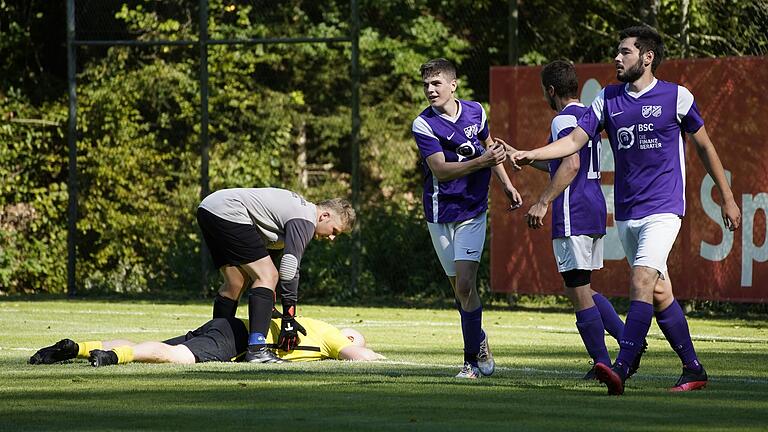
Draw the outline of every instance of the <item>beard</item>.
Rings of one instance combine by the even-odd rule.
[[[623,73],[623,75],[621,71],[617,71],[617,79],[622,82],[629,83],[633,82],[641,78],[645,70],[645,68],[642,63],[642,62],[638,60],[637,63],[628,69],[625,68]]]
[[[557,111],[557,106],[556,106],[554,98],[550,97],[547,93],[545,96],[545,97],[550,107],[553,111]]]

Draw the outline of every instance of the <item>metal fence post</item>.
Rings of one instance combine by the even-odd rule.
[[[76,69],[76,51],[74,43],[75,37],[75,0],[68,0],[66,6],[67,32],[67,76],[69,101],[68,114],[68,183],[67,253],[67,293],[69,297],[74,297],[77,291],[76,286],[76,254],[77,232],[77,220],[78,214],[77,209],[78,193],[77,170],[76,160],[77,154],[77,132]]]
[[[199,0],[200,15],[199,18],[199,47],[200,77],[201,119],[200,142],[201,159],[200,178],[200,200],[204,198],[210,193],[209,178],[209,148],[208,125],[209,121],[208,100],[208,33],[207,29],[208,17],[208,4],[207,0]],[[208,259],[208,250],[204,239],[201,236],[201,252],[200,256],[201,262],[201,294],[203,297],[207,296],[208,288],[208,274],[209,270]]]
[[[359,16],[357,0],[351,0],[351,31],[351,74],[352,96],[351,101],[352,125],[351,129],[352,197],[352,203],[356,213],[360,215],[360,146],[359,137],[361,121],[360,116],[360,104],[359,89],[360,85],[359,62]],[[360,261],[362,248],[360,223],[358,221],[353,231],[353,246],[351,280],[352,293],[357,292],[360,272]]]
[[[519,56],[518,51],[518,15],[517,0],[509,0],[508,40],[508,65],[517,65]]]
[[[689,53],[689,18],[689,14],[690,0],[683,0],[681,6],[681,27],[680,34],[681,54],[681,58],[687,58]]]
[[[67,266],[69,295],[76,295],[75,273],[77,222],[77,195],[78,191],[76,161],[76,99],[75,95],[76,71],[76,62],[75,51],[78,46],[124,46],[137,47],[160,46],[199,46],[200,121],[200,200],[210,194],[209,175],[210,150],[209,135],[209,95],[208,46],[213,45],[258,45],[316,43],[352,43],[352,63],[351,67],[352,95],[351,107],[352,113],[351,147],[352,155],[352,204],[359,213],[360,203],[359,145],[360,118],[359,107],[359,29],[358,0],[351,0],[351,34],[343,37],[279,37],[224,39],[210,39],[208,32],[208,0],[199,0],[199,31],[198,40],[135,40],[131,39],[103,40],[76,40],[75,17],[75,0],[67,0],[67,36],[69,103],[69,174],[68,183],[69,195],[68,222],[68,259]],[[201,295],[205,297],[208,293],[208,276],[210,271],[209,252],[205,241],[201,238],[200,258],[201,268]],[[353,234],[354,248],[352,264],[352,288],[357,289],[361,243],[358,228]]]

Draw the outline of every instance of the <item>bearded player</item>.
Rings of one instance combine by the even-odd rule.
[[[615,216],[620,239],[630,266],[630,305],[620,343],[621,349],[612,367],[600,364],[596,365],[597,378],[607,386],[609,394],[622,395],[629,369],[642,347],[654,314],[664,335],[682,362],[682,374],[670,391],[686,391],[700,389],[707,385],[708,376],[695,351],[684,312],[674,298],[667,268],[667,258],[679,231],[685,211],[685,134],[694,145],[700,160],[716,185],[722,200],[721,211],[724,225],[731,230],[739,228],[741,216],[718,155],[708,135],[694,98],[689,90],[677,84],[656,79],[654,74],[665,53],[662,40],[656,29],[638,26],[620,31],[618,53],[615,58],[617,77],[623,84],[610,85],[604,88],[570,134],[545,147],[513,154],[513,162],[521,164],[564,157],[574,153],[602,130],[607,132],[616,164],[614,192],[615,198]]]

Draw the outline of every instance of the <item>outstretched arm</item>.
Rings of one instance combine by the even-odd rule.
[[[557,159],[565,157],[577,152],[580,149],[589,141],[589,135],[578,125],[570,134],[548,145],[529,151],[518,151],[512,155],[512,162],[521,165],[529,164],[535,161]]]
[[[341,349],[339,356],[339,360],[362,361],[371,361],[387,359],[383,355],[379,354],[368,348],[351,345]]]
[[[712,178],[720,193],[723,203],[721,206],[721,212],[725,226],[732,231],[736,229],[740,226],[741,218],[741,213],[735,201],[730,185],[728,184],[722,164],[714,146],[709,137],[703,124],[699,130],[688,135],[696,146],[697,153],[707,172]]]
[[[530,163],[531,166],[537,169],[545,172],[549,172],[549,166],[547,161],[535,161]],[[495,141],[503,144],[505,148],[510,159],[512,155],[518,151],[517,149],[509,145],[504,141],[499,138],[494,138]],[[519,171],[523,168],[518,165],[511,162],[512,167],[515,171]]]
[[[529,228],[536,229],[543,227],[543,220],[547,212],[549,204],[569,186],[579,171],[580,163],[580,158],[578,152],[563,159],[555,174],[541,195],[537,203],[532,206],[526,215],[526,220]]]
[[[519,192],[513,185],[502,163],[494,166],[490,168],[502,185],[503,190],[510,203],[510,210],[514,210],[522,206],[522,198]],[[512,148],[502,140],[497,138],[492,138],[490,136],[483,142],[489,150],[493,145],[503,148],[506,155],[507,147]]]

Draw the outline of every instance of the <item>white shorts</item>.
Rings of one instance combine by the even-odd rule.
[[[486,211],[471,219],[459,222],[441,223],[427,223],[432,242],[441,264],[447,276],[452,277],[456,276],[455,261],[471,261],[480,262],[485,240],[486,230]]]
[[[576,235],[566,237],[556,238],[552,240],[553,250],[558,270],[561,273],[571,270],[579,269],[584,270],[596,270],[603,267],[603,235]]]
[[[643,266],[656,269],[663,278],[667,270],[667,259],[681,226],[681,219],[677,214],[663,213],[648,216],[638,220],[616,221],[619,237],[630,267]]]

